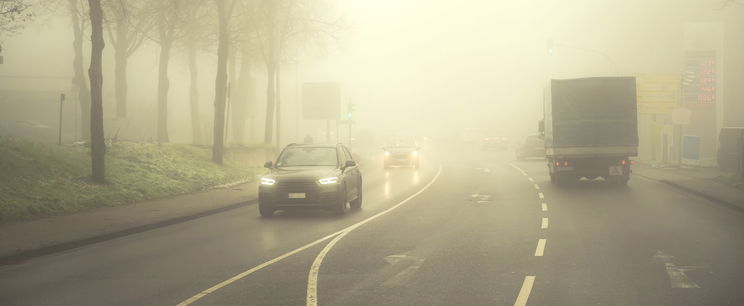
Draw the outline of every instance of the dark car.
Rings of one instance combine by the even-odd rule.
[[[419,147],[412,144],[397,144],[389,146],[383,147],[384,153],[383,160],[384,168],[387,169],[394,166],[405,166],[417,168],[419,167]]]
[[[519,160],[523,160],[529,158],[545,158],[545,149],[543,140],[537,135],[531,135],[526,137],[522,144],[517,148],[516,153],[516,158]]]
[[[508,146],[508,139],[505,137],[485,137],[487,138],[482,138],[480,142],[481,148],[488,150],[490,149],[503,150],[507,150]]]
[[[352,209],[359,209],[362,204],[362,175],[348,148],[341,144],[322,145],[318,144],[290,144],[281,151],[275,163],[269,161],[264,165],[269,172],[260,179],[258,203],[260,214],[264,217],[271,217],[276,210],[311,208],[329,209],[340,214],[344,213],[348,202]]]

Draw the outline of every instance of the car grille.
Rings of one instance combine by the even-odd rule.
[[[307,192],[316,191],[318,188],[318,184],[314,181],[278,181],[276,188],[278,191],[289,192]]]

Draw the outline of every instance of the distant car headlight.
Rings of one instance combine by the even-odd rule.
[[[328,178],[323,178],[319,179],[319,183],[323,185],[334,184],[338,183],[338,177],[326,177]]]
[[[266,185],[270,186],[275,184],[276,182],[276,180],[268,177],[262,177],[261,180],[261,185]]]
[[[414,151],[410,154],[413,156],[417,156],[418,154],[418,152],[416,151]]]
[[[390,154],[390,152],[386,151],[384,152],[384,156],[389,156]]]

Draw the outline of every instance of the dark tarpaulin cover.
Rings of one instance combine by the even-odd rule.
[[[551,80],[551,95],[552,103],[551,107],[545,108],[552,111],[552,143],[545,145],[555,147],[638,146],[637,122],[636,85],[634,77],[600,77],[564,80]]]

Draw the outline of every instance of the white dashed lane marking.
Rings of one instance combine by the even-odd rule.
[[[544,217],[542,218],[541,229],[548,229],[549,223],[549,221],[547,217]]]
[[[542,208],[542,211],[548,211],[547,203],[543,203],[541,204]]]
[[[546,239],[539,239],[538,242],[537,247],[535,252],[535,256],[543,256],[546,243]]]
[[[522,306],[526,305],[533,286],[536,277],[534,276],[526,276],[517,298],[514,304],[516,306]]]

